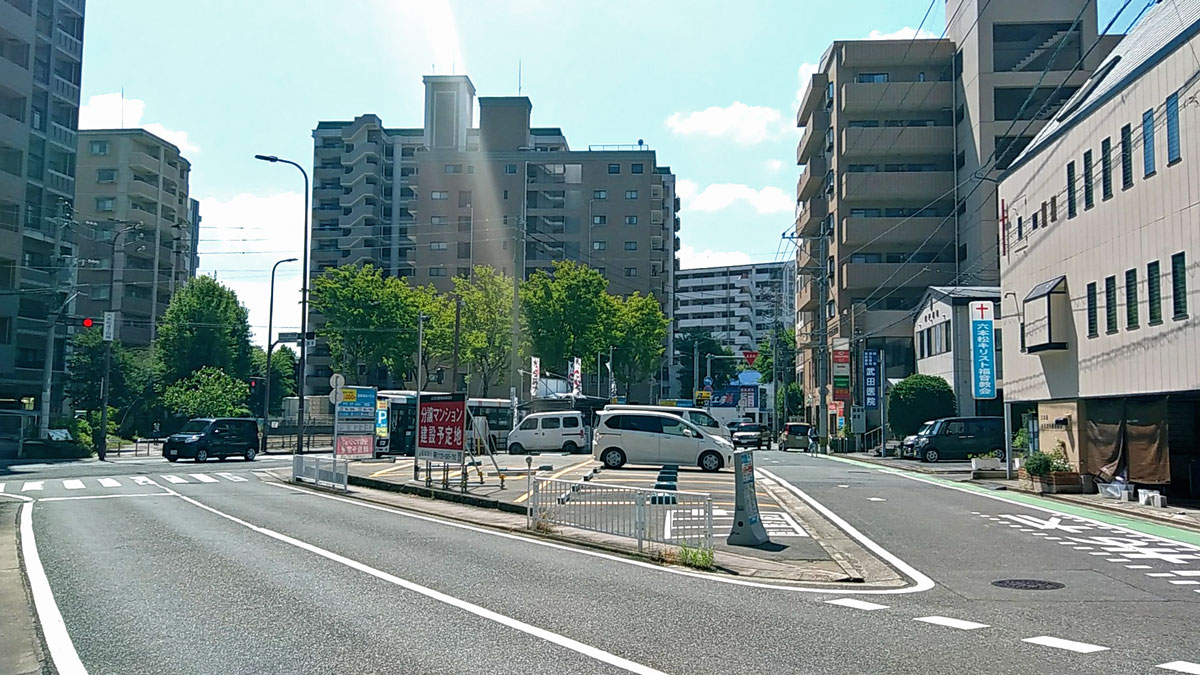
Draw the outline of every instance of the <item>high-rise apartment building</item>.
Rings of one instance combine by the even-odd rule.
[[[818,360],[827,364],[832,344],[849,345],[852,356],[849,404],[861,398],[859,353],[864,349],[883,350],[890,379],[914,373],[913,319],[929,286],[997,285],[999,276],[997,176],[1086,79],[1120,36],[1098,37],[1095,0],[949,0],[946,40],[836,41],[829,47],[803,95],[796,122],[805,129],[797,149],[797,163],[805,167],[797,184],[798,283],[797,304],[798,377],[810,394],[830,383],[830,368],[817,368]],[[813,395],[809,409],[815,420],[819,400]],[[817,318],[828,322],[823,335]]]
[[[760,342],[770,338],[772,326],[793,327],[795,315],[795,261],[786,261],[688,269],[676,272],[676,334],[695,329],[703,330],[736,353],[756,350]]]
[[[66,302],[65,312],[71,312],[67,288],[71,282],[74,231],[67,226],[75,194],[75,165],[85,0],[0,0],[0,399],[10,405],[14,401],[36,409],[32,402],[41,398],[43,366],[47,352],[47,336],[51,334],[53,373],[52,401],[61,401],[61,379],[64,363],[65,330],[50,323]]]
[[[173,144],[142,129],[80,130],[76,190],[76,220],[81,222],[75,235],[80,259],[96,262],[79,266],[77,313],[98,318],[106,310],[118,311],[119,339],[126,345],[147,346],[154,339],[158,321],[176,290],[195,274],[195,242],[192,218],[193,203],[188,193],[190,164]]]
[[[339,265],[371,263],[418,286],[430,283],[443,292],[453,287],[452,277],[467,275],[473,265],[486,264],[522,279],[557,260],[576,260],[598,269],[609,281],[609,292],[626,295],[636,292],[655,296],[668,318],[673,318],[679,203],[675,193],[675,177],[646,145],[591,146],[586,150],[571,150],[561,128],[531,126],[531,101],[526,97],[476,97],[474,87],[466,75],[425,76],[424,127],[388,128],[372,113],[349,121],[321,121],[314,132],[312,276]],[[307,389],[317,395],[326,389],[330,368],[327,348],[319,344],[309,360]],[[669,372],[674,338],[669,334],[662,370],[655,379],[664,388],[674,379]],[[309,324],[318,329],[322,318],[314,313]],[[476,102],[480,113],[478,127],[473,121]]]

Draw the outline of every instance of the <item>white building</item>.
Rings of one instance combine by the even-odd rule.
[[[1200,59],[1200,0],[1156,3],[1096,71],[1093,77],[1019,157],[1001,182],[1000,197],[1005,206],[1002,245],[1002,296],[1007,400],[1035,409],[1041,450],[1061,449],[1082,472],[1102,476],[1125,475],[1133,483],[1164,484],[1175,494],[1200,494],[1200,454],[1197,449],[1200,408],[1200,331],[1196,317],[1197,259],[1200,254],[1200,133]]]
[[[679,270],[676,274],[676,334],[692,329],[703,329],[734,352],[757,349],[758,342],[769,338],[773,324],[791,329],[795,318],[795,261],[748,264]]]
[[[997,398],[976,400],[973,395],[972,364],[971,307],[982,302],[992,302],[997,316],[1001,294],[999,287],[930,287],[923,298],[915,322],[914,339],[917,373],[942,377],[955,392],[958,414],[967,415],[1002,416],[1003,364],[1001,341],[1002,330],[996,328],[996,382]]]

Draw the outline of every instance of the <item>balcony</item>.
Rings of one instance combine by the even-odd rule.
[[[820,223],[828,214],[828,201],[822,197],[817,197],[804,202],[805,208],[800,213],[796,222],[797,233],[803,235],[815,235],[819,233]]]
[[[4,57],[0,57],[0,82],[12,83],[8,87],[18,87],[23,86],[25,91],[28,92],[29,83],[31,78],[31,74],[29,69],[13,62]],[[0,7],[7,6],[11,8],[6,2],[0,1]],[[28,101],[22,106],[23,110],[28,108]]]
[[[808,200],[818,193],[828,170],[828,159],[823,156],[813,156],[807,163],[805,170],[798,179],[797,186],[797,199],[802,200]]]
[[[77,61],[82,60],[82,45],[81,41],[75,38],[62,29],[56,27],[55,31],[54,40],[55,47]]]
[[[806,87],[796,116],[797,126],[804,126],[804,122],[824,103],[828,82],[828,75],[824,73],[814,73]]]
[[[869,310],[859,314],[856,319],[855,328],[873,337],[888,337],[913,338],[913,312],[906,310]]]
[[[57,144],[62,147],[68,149],[72,152],[76,152],[78,148],[76,132],[68,127],[52,122],[48,124],[48,131],[47,135],[50,141]]]
[[[889,158],[900,155],[908,156],[953,155],[953,127],[947,126],[924,127],[874,127],[868,128],[852,127],[844,129],[841,153],[848,158],[871,156],[883,156]]]
[[[893,248],[917,247],[932,233],[937,231],[929,241],[930,246],[944,245],[954,239],[954,226],[952,217],[913,217],[909,218],[843,218],[839,229],[838,240],[840,244],[857,247],[867,245]]]
[[[810,281],[808,275],[805,275],[805,281],[802,285],[801,289],[797,295],[797,311],[815,311],[818,307],[819,291],[816,283]]]
[[[952,109],[953,104],[952,83],[943,81],[928,81],[924,82],[847,83],[842,86],[841,111],[848,113],[869,113],[876,110],[886,110],[892,112],[911,112]]]
[[[158,189],[155,184],[146,179],[135,176],[128,184],[128,190],[130,195],[143,198],[147,200],[154,201],[158,201]]]
[[[881,286],[887,288],[909,288],[916,289],[946,284],[955,276],[955,264],[949,263],[847,263],[841,264],[840,287],[844,291],[855,290],[873,291]]]
[[[44,186],[50,189],[66,195],[71,199],[74,199],[75,191],[75,179],[65,174],[52,169],[47,168],[45,173]]]
[[[157,174],[160,168],[160,162],[159,158],[142,151],[134,150],[129,153],[129,163],[132,169],[141,169],[147,172]]]
[[[55,95],[69,102],[74,106],[78,106],[80,97],[80,87],[68,81],[57,75],[52,76],[52,90]]]
[[[82,17],[84,13],[83,6],[83,0],[59,0],[59,4],[73,11],[78,16]]]
[[[821,110],[814,113],[810,120],[810,124],[806,126],[796,151],[797,164],[804,164],[821,146],[825,139],[827,130],[830,124],[830,115],[828,111]]]
[[[928,202],[941,197],[952,190],[954,186],[954,173],[950,171],[896,171],[890,172],[847,173],[842,176],[841,200],[866,200],[874,202],[893,200]]]

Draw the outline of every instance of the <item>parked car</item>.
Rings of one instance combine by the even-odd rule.
[[[608,468],[613,469],[629,464],[698,466],[705,471],[713,472],[732,465],[734,448],[731,442],[719,435],[711,433],[675,415],[654,411],[619,410],[613,411],[606,410],[599,413],[596,429],[593,436],[593,456]]]
[[[924,433],[934,425],[935,421],[925,421],[914,434],[907,436],[901,441],[900,458],[917,458],[917,453],[915,447],[916,442],[920,435]]]
[[[757,449],[769,448],[769,430],[762,424],[751,422],[745,422],[740,424],[733,433],[733,445],[736,447],[754,447]]]
[[[198,462],[204,462],[212,456],[222,460],[232,456],[239,456],[248,461],[254,460],[259,447],[258,423],[255,419],[239,418],[199,418],[190,420],[184,424],[180,431],[167,437],[163,444],[162,454],[168,461],[174,462],[182,458],[190,458]]]
[[[719,435],[731,440],[731,431],[707,411],[701,408],[645,405],[627,404],[610,404],[605,406],[603,410],[644,410],[662,412],[678,416],[712,434]]]
[[[586,451],[586,438],[583,417],[581,411],[536,412],[525,417],[519,425],[508,434],[507,445],[510,454],[523,454],[530,451],[562,451],[570,453]]]
[[[919,435],[914,444],[915,450],[922,461],[935,462],[944,459],[954,459],[965,460],[971,455],[993,452],[1002,455],[1005,444],[1004,433],[1004,421],[1002,417],[956,417],[936,420]]]
[[[810,446],[811,441],[810,434],[813,428],[811,424],[795,422],[786,422],[779,439],[778,446],[781,450],[788,450],[792,449],[807,450]]]

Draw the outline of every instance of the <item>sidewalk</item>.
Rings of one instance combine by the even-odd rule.
[[[844,458],[906,471],[933,475],[954,474],[970,474],[972,470],[970,461],[946,461],[934,463],[926,463],[916,459],[902,459],[895,457],[880,457],[871,453],[850,452],[852,453],[826,453],[833,457]]]
[[[1103,497],[1099,494],[1043,494],[1023,489],[1020,480],[988,479],[970,481],[976,484],[1028,494],[1036,494],[1047,499],[1077,504],[1128,516],[1200,531],[1200,507],[1192,505],[1184,506],[1170,505],[1164,509],[1134,502],[1127,502]]]

